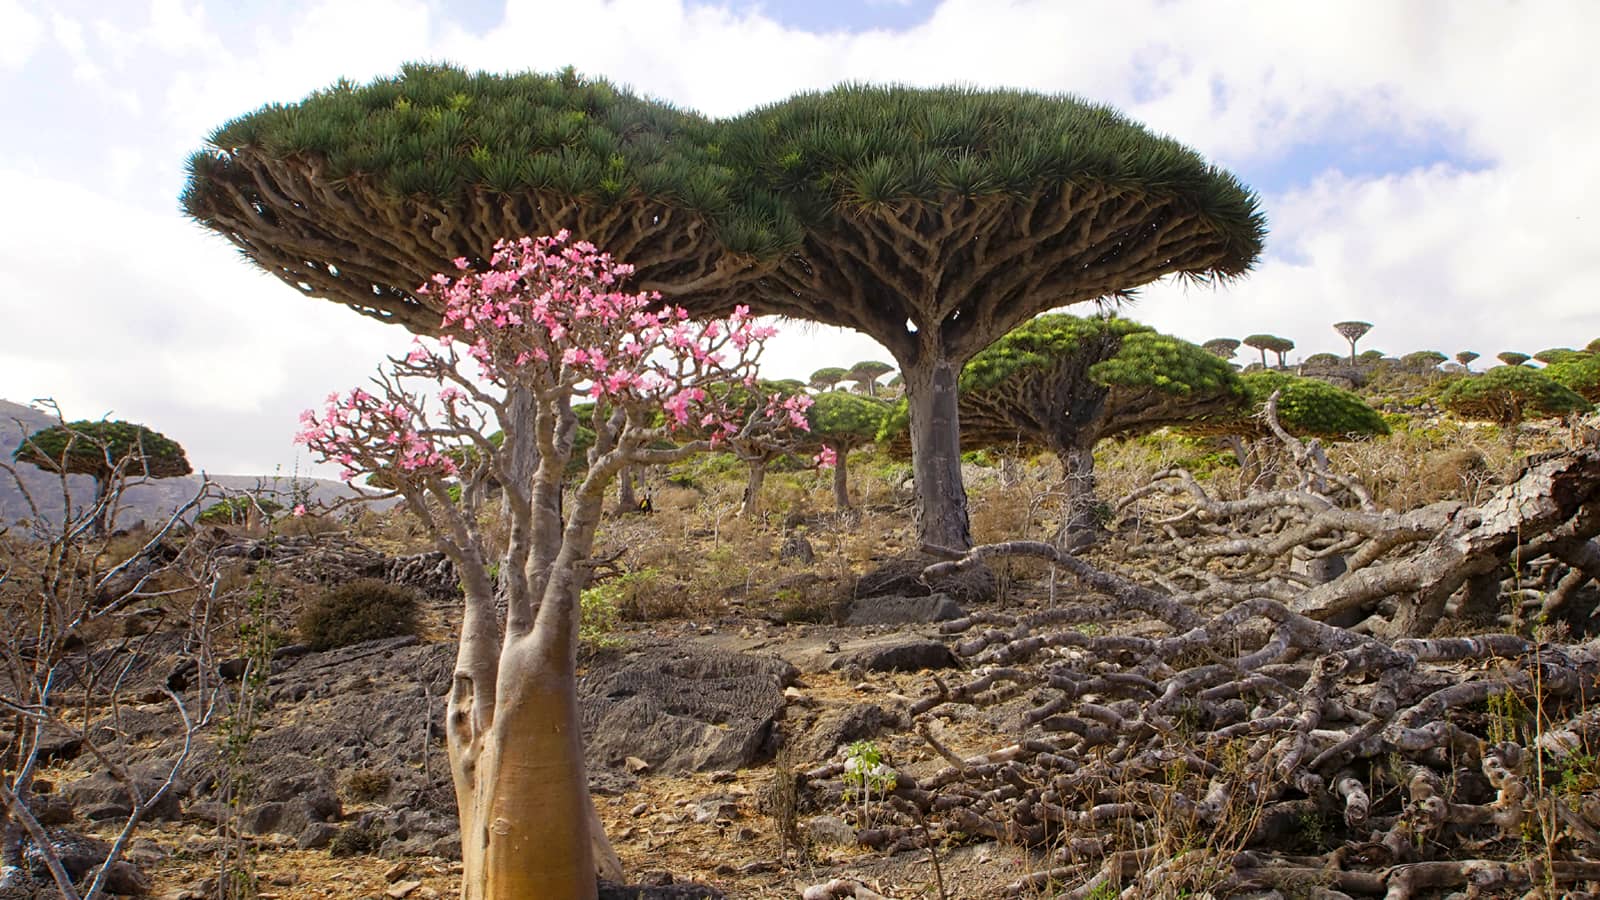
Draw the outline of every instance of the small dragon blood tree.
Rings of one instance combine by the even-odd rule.
[[[696,321],[650,292],[625,293],[620,286],[633,270],[563,231],[551,237],[498,242],[489,261],[455,260],[459,275],[437,275],[421,290],[444,310],[437,341],[419,338],[413,350],[374,378],[375,389],[331,395],[322,412],[307,411],[298,439],[323,459],[343,464],[346,478],[379,472],[459,569],[465,597],[446,733],[459,810],[464,864],[462,896],[471,900],[595,897],[598,867],[620,874],[594,814],[587,788],[575,686],[580,594],[608,483],[626,466],[666,463],[755,433],[805,429],[809,397],[771,395],[761,405],[733,407],[722,384],[755,385],[755,361],[772,328],[755,323],[742,306],[722,320]],[[503,486],[510,522],[495,544],[476,516],[491,480]],[[581,425],[594,434],[574,497],[563,508],[562,485]],[[511,395],[533,397],[533,416],[512,411]],[[575,402],[592,401],[582,424]],[[497,589],[506,603],[503,623],[496,609]],[[485,435],[496,427],[505,433],[498,445]],[[531,478],[512,477],[527,465]]]

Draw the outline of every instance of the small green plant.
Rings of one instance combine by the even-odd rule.
[[[282,504],[264,497],[239,496],[226,498],[206,508],[195,518],[198,523],[210,525],[243,524],[248,521],[252,509],[258,510],[263,519],[269,519],[284,508]]]
[[[1108,880],[1100,884],[1086,896],[1086,900],[1115,900],[1121,893],[1120,886]]]
[[[620,621],[621,588],[614,582],[606,582],[589,588],[583,591],[580,598],[580,610],[579,639],[590,650],[616,649],[626,642],[615,633]]]
[[[328,590],[305,607],[299,622],[300,639],[314,650],[325,650],[370,640],[418,633],[419,597],[413,589],[376,579],[358,579]]]
[[[885,762],[881,751],[873,741],[861,740],[852,743],[846,748],[842,780],[845,786],[844,797],[846,802],[859,801],[859,820],[862,827],[870,827],[871,817],[871,802],[875,793],[881,801],[898,783],[898,772]]]

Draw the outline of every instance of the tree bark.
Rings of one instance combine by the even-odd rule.
[[[1063,468],[1063,491],[1065,495],[1061,524],[1057,534],[1057,545],[1069,551],[1078,550],[1093,543],[1099,534],[1100,523],[1096,513],[1096,503],[1093,448],[1092,443],[1087,446],[1080,445],[1057,448],[1057,454]]]
[[[619,473],[618,479],[619,483],[618,492],[618,511],[624,513],[638,510],[638,504],[635,491],[634,470],[633,466],[625,466]]]
[[[960,366],[951,359],[929,355],[912,365],[901,360],[909,406],[913,464],[917,495],[916,514],[920,543],[964,551],[973,546],[961,469],[957,387]]]
[[[848,488],[847,457],[849,448],[842,445],[835,445],[836,460],[832,477],[832,485],[837,511],[846,512],[852,508]]]
[[[742,500],[739,515],[746,518],[757,517],[762,513],[761,494],[768,462],[763,457],[761,459],[747,459],[748,470],[747,483]]]

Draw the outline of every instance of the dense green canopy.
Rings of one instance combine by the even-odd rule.
[[[1561,416],[1589,408],[1592,404],[1542,371],[1518,365],[1505,365],[1452,383],[1440,394],[1440,402],[1451,412],[1463,418],[1491,422],[1504,426],[1514,426],[1529,418]]]
[[[873,441],[891,407],[889,403],[846,391],[827,391],[815,395],[806,417],[811,428],[805,440],[817,444],[826,444],[841,452]]]
[[[1152,134],[1110,108],[1069,97],[1024,92],[847,85],[822,93],[803,94],[734,119],[725,132],[726,159],[760,190],[787,198],[807,227],[802,252],[785,258],[776,275],[763,280],[763,303],[778,312],[855,328],[883,341],[903,366],[918,355],[918,336],[938,338],[950,356],[963,359],[1039,311],[1079,301],[1127,294],[1138,285],[1173,272],[1198,278],[1238,276],[1250,268],[1261,251],[1265,225],[1254,196],[1233,177],[1174,140]]]
[[[161,478],[191,474],[192,470],[182,447],[167,437],[142,425],[114,420],[72,422],[39,430],[30,435],[13,452],[14,459],[55,473],[84,474],[102,480],[121,470],[126,476]]]
[[[1576,393],[1591,403],[1600,403],[1600,354],[1590,353],[1582,353],[1561,359],[1543,370],[1547,376]]]
[[[182,203],[190,216],[231,240],[255,263],[307,294],[340,302],[365,314],[427,332],[437,327],[437,315],[413,291],[456,257],[485,258],[497,239],[569,229],[638,268],[638,286],[666,291],[710,290],[750,274],[754,261],[791,249],[799,242],[799,228],[787,207],[722,164],[712,122],[574,73],[504,75],[466,72],[450,66],[413,64],[394,77],[359,86],[343,81],[294,105],[272,104],[224,124],[210,136],[207,148],[193,155]]]
[[[1245,374],[1241,379],[1247,399],[1239,413],[1215,417],[1206,424],[1188,429],[1195,432],[1256,437],[1267,433],[1266,425],[1257,418],[1274,390],[1279,392],[1277,412],[1279,422],[1287,431],[1298,436],[1338,440],[1360,436],[1388,434],[1389,428],[1383,417],[1356,394],[1314,378],[1304,378],[1281,372],[1262,371]]]

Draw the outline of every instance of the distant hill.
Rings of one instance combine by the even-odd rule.
[[[199,473],[189,476],[152,480],[129,487],[115,524],[124,527],[142,520],[151,521],[164,518],[194,496],[201,482]],[[0,399],[0,460],[11,463],[13,453],[27,435],[57,423],[53,417],[36,409]],[[16,467],[28,492],[39,506],[40,513],[54,521],[60,521],[62,507],[58,476],[23,463]],[[211,480],[225,488],[239,491],[261,489],[281,492],[280,502],[286,499],[292,487],[290,477],[231,475],[210,475]],[[8,524],[32,516],[27,500],[10,477],[0,471],[0,524]],[[340,481],[301,477],[297,480],[312,502],[327,503],[359,493]],[[85,476],[73,475],[67,478],[73,504],[90,503],[94,495],[93,480]],[[381,508],[392,505],[393,501],[374,504]]]

